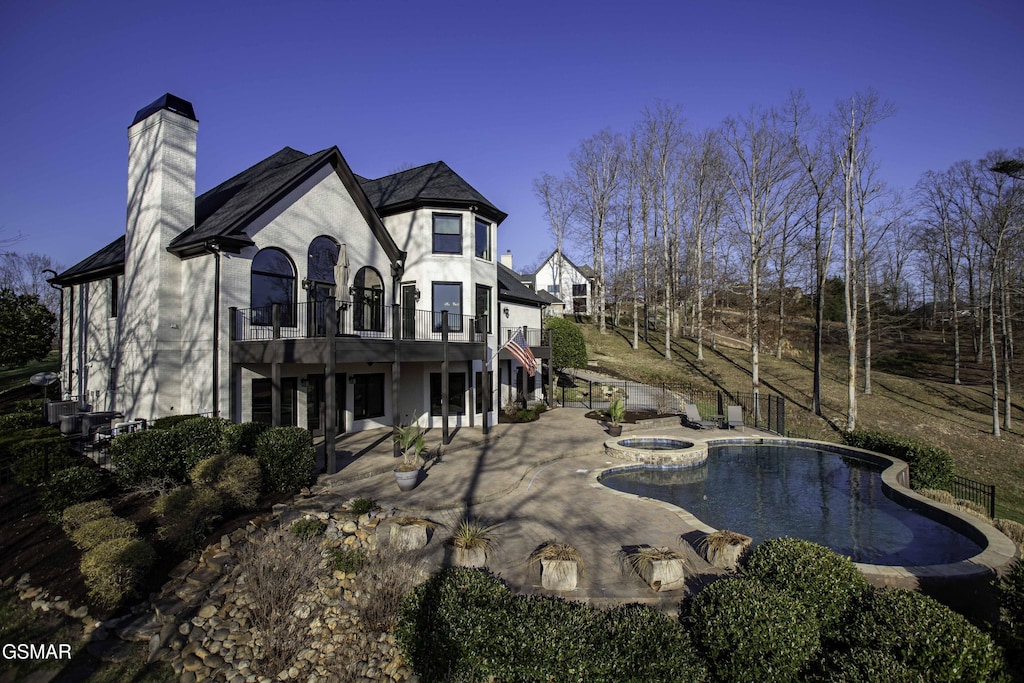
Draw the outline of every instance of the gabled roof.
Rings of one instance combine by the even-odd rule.
[[[122,235],[112,242],[93,254],[67,269],[57,277],[51,279],[50,281],[59,285],[70,285],[120,274],[124,272],[125,235]]]
[[[499,262],[497,268],[498,297],[499,301],[506,301],[525,304],[538,307],[549,304],[535,292],[524,285],[519,280],[519,275]]]
[[[565,262],[571,266],[579,272],[585,277],[589,279],[596,278],[597,274],[592,267],[586,265],[582,266],[576,266],[563,250],[561,255]],[[544,259],[533,274],[534,276],[553,258],[559,253],[557,249]]]
[[[549,292],[545,290],[541,290],[535,294],[549,305],[554,305],[563,306],[566,304],[561,299],[555,296]]]
[[[359,181],[371,202],[381,216],[391,215],[412,209],[424,204],[445,208],[472,209],[500,224],[507,216],[442,161],[432,163],[372,180],[359,177]]]

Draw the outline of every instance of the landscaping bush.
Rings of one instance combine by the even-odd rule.
[[[155,558],[154,550],[147,542],[138,539],[118,538],[105,542],[86,552],[81,563],[81,570],[91,597],[102,607],[114,607],[120,604],[127,598],[136,595],[139,587]]]
[[[202,417],[197,414],[188,414],[186,415],[174,415],[158,418],[149,423],[150,429],[165,430],[169,430],[179,424],[197,417]]]
[[[227,421],[220,418],[206,417],[193,417],[174,424],[170,431],[175,434],[177,447],[180,452],[186,471],[190,471],[199,461],[220,454],[222,445],[222,433]]]
[[[443,571],[412,591],[403,602],[395,632],[400,647],[422,680],[656,680],[707,681],[708,674],[685,630],[653,609],[633,606],[604,611],[554,598],[512,596],[503,583],[482,571],[456,568]]]
[[[816,618],[799,602],[785,593],[756,579],[733,578],[718,580],[684,603],[684,617],[691,623],[692,636],[717,681],[797,681],[803,668],[816,656],[819,649],[819,625]]]
[[[290,528],[292,533],[302,540],[308,540],[324,534],[326,530],[326,524],[316,517],[307,516],[294,522]]]
[[[810,608],[818,619],[823,632],[829,632],[844,620],[852,606],[868,588],[866,580],[850,559],[841,556],[823,546],[805,540],[789,538],[776,538],[761,543],[748,554],[744,563],[745,572],[749,577],[779,589]]]
[[[258,502],[262,484],[262,471],[259,463],[255,458],[246,456],[236,456],[228,459],[214,485],[214,489],[227,498],[234,507],[245,510],[254,509]]]
[[[193,486],[211,488],[213,487],[219,478],[228,459],[225,455],[217,454],[205,458],[199,461],[189,470],[188,479]]]
[[[71,541],[81,550],[88,551],[110,540],[131,538],[138,537],[138,528],[132,521],[114,516],[109,516],[92,520],[81,525],[70,534]]]
[[[178,482],[184,482],[186,471],[177,443],[177,434],[169,430],[150,429],[143,431],[125,434],[113,440],[110,446],[110,461],[114,468],[117,482],[127,488],[139,485],[156,478],[169,477]]]
[[[228,424],[223,428],[222,436],[221,453],[230,456],[234,455],[255,456],[256,452],[256,443],[260,435],[271,428],[269,424],[252,422],[237,424]]]
[[[993,524],[998,530],[1009,538],[1017,545],[1019,549],[1024,549],[1024,525],[1013,520],[999,518],[994,520]]]
[[[881,652],[859,647],[853,649],[827,652],[822,658],[817,672],[807,679],[812,683],[928,683],[926,678],[906,665],[888,652]]]
[[[379,508],[374,499],[366,497],[358,497],[351,501],[348,506],[349,510],[352,514],[361,516]]]
[[[913,489],[940,489],[947,490],[951,488],[954,474],[952,458],[945,450],[925,444],[914,439],[884,432],[865,430],[842,432],[842,440],[847,445],[888,455],[902,460],[910,464],[910,480]]]
[[[544,324],[546,329],[550,330],[552,335],[552,356],[551,361],[554,368],[559,371],[569,368],[583,368],[587,366],[587,355],[585,342],[582,332],[578,326],[572,322],[563,318],[553,317],[547,319]]]
[[[1003,645],[1006,648],[1009,660],[1024,664],[1024,562],[1018,560],[1002,578],[995,582],[999,600],[1001,617],[999,635]]]
[[[0,415],[0,433],[44,426],[42,417],[40,411],[32,412],[25,412],[19,411]]]
[[[294,493],[311,482],[315,476],[316,458],[311,434],[307,430],[296,427],[272,427],[257,438],[256,455],[262,469],[264,486],[270,490],[287,494]]]
[[[187,486],[181,486],[159,497],[154,504],[153,511],[162,518],[158,531],[158,536],[178,552],[189,552],[203,542],[221,516],[222,502],[220,494],[216,490]]]
[[[13,472],[17,482],[24,485],[34,486],[46,481],[55,473],[81,463],[79,459],[71,455],[66,440],[58,434],[12,443],[7,447],[11,457],[14,461]],[[57,432],[46,427],[47,432]]]
[[[60,519],[64,510],[70,506],[98,498],[108,487],[109,481],[106,473],[94,466],[75,466],[57,472],[44,483],[40,498],[41,505],[51,520],[56,521]]]
[[[114,516],[109,502],[105,500],[95,500],[87,502],[80,503],[67,507],[61,515],[61,524],[65,533],[69,535],[83,525],[94,520]]]
[[[328,554],[333,570],[343,572],[347,574],[354,574],[358,573],[366,561],[366,555],[362,550],[349,547],[337,547],[329,549]]]
[[[850,648],[861,647],[890,655],[930,682],[977,681],[999,680],[1003,666],[1000,652],[990,637],[968,622],[966,618],[931,598],[913,591],[890,589],[869,592],[855,611],[845,630],[845,640]]]

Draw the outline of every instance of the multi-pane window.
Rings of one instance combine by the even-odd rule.
[[[109,299],[110,303],[109,317],[118,317],[119,293],[119,284],[117,276],[110,278],[110,295]]]
[[[267,424],[272,424],[272,379],[252,379],[252,421]],[[296,407],[297,377],[281,378],[281,426],[296,426]]]
[[[358,374],[353,376],[353,416],[355,420],[383,417],[385,413],[385,377],[384,373],[372,373],[370,374]]]
[[[433,244],[432,248],[434,253],[457,254],[462,254],[462,216],[458,214],[433,214]]]
[[[384,297],[385,293],[383,281],[379,273],[374,268],[367,266],[359,269],[356,274],[352,290],[353,294],[353,324],[356,331],[375,331],[379,332],[384,330]]]
[[[586,283],[581,284],[572,284],[572,294],[574,297],[579,296],[586,296],[587,292],[587,287]]]
[[[294,267],[286,254],[278,249],[264,249],[254,256],[251,269],[251,305],[253,309],[251,320],[252,325],[272,325],[272,304],[280,304],[281,326],[295,327],[296,276]]]
[[[449,415],[465,415],[466,377],[464,373],[449,373],[448,378],[449,385],[448,408]],[[432,416],[441,416],[443,403],[442,396],[442,373],[430,373],[430,408]]]
[[[556,284],[552,284],[545,287],[547,292],[553,295],[558,295],[560,291],[560,287]]]
[[[475,222],[475,253],[476,257],[488,260],[491,260],[490,233],[490,223],[477,218]]]
[[[441,332],[441,311],[448,311],[448,329],[453,332],[459,332],[463,331],[462,312],[462,283],[454,282],[433,282],[432,287],[433,328],[435,332]]]
[[[476,306],[475,313],[477,320],[477,331],[491,334],[491,318],[490,314],[491,288],[477,284],[476,289]]]

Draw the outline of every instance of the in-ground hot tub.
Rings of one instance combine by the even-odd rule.
[[[706,443],[696,443],[678,438],[666,436],[630,436],[604,442],[606,453],[621,460],[652,465],[671,465],[675,467],[692,467],[705,464],[708,451]]]

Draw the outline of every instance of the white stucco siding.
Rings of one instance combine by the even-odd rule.
[[[181,261],[183,274],[181,291],[182,319],[180,329],[182,349],[181,386],[180,410],[182,414],[200,413],[209,414],[218,410],[213,404],[214,362],[214,324],[215,258],[211,253]],[[219,373],[223,379],[226,374],[225,363],[228,357],[223,351],[226,347],[227,326],[222,323],[228,318],[226,308],[221,315],[222,324],[220,345],[222,350],[219,361]],[[226,389],[225,385],[220,395],[225,397]]]
[[[78,287],[77,299],[79,303],[79,340],[84,341],[79,356],[79,373],[84,379],[83,385],[85,398],[97,410],[109,410],[120,409],[115,403],[114,386],[111,381],[113,367],[117,362],[117,318],[110,316],[111,296],[111,279],[107,278],[83,284]]]
[[[563,257],[559,260],[557,253],[551,255],[538,270],[535,275],[536,291],[549,291],[564,302],[566,314],[573,312],[573,285],[586,285],[586,314],[592,313],[592,294],[589,280],[582,273]],[[551,292],[551,287],[555,284],[557,279],[559,287],[558,292]]]

